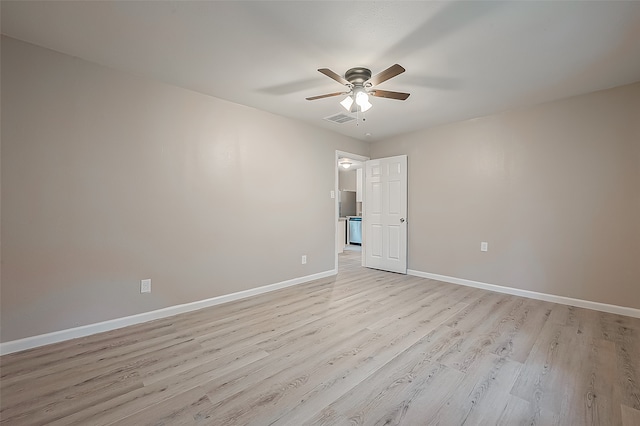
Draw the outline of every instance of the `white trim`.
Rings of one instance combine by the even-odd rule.
[[[148,312],[68,329],[6,342],[0,344],[0,356],[37,347],[112,330],[132,325],[150,321],[196,310],[265,293],[323,278],[329,277],[337,274],[337,269],[334,269],[255,288],[198,301],[168,307]]]
[[[640,318],[640,309],[609,304],[585,300],[526,290],[479,282],[470,280],[447,276],[408,269],[407,274],[409,275],[466,286],[478,288],[491,291],[519,296],[561,304],[590,309],[605,312],[633,317]]]

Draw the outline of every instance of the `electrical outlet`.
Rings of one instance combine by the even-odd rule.
[[[488,242],[481,242],[481,245],[480,250],[484,252],[487,252],[488,250]]]
[[[151,291],[151,279],[143,279],[142,281],[141,279],[140,292],[143,293],[150,293]]]
[[[332,190],[330,192],[330,197],[331,199],[335,199],[335,192],[336,191]]]
[[[307,257],[306,255],[302,255],[301,262],[302,264],[306,264],[307,262]]]

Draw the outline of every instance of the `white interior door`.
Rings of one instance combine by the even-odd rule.
[[[364,266],[377,269],[406,274],[407,264],[407,155],[365,161],[365,182],[363,221]]]

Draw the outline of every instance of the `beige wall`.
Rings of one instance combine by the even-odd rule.
[[[1,341],[7,341],[218,296],[334,269],[335,202],[328,195],[334,187],[335,149],[368,155],[368,144],[261,111],[129,75],[4,37],[2,41],[2,254]],[[139,294],[140,279],[152,278],[153,293]],[[301,254],[308,255],[308,265],[301,265]]]
[[[447,125],[373,144],[371,158],[409,154],[409,268],[414,270],[569,297],[640,309],[640,87],[639,83],[508,113]],[[484,253],[479,250],[481,241],[489,242],[489,251]]]

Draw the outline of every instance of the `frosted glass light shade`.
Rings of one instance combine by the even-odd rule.
[[[371,108],[372,104],[368,101],[369,97],[367,93],[363,91],[361,91],[356,94],[356,104],[360,106],[361,111],[364,112]]]
[[[347,96],[347,97],[339,103],[348,111],[350,111],[353,103],[353,100],[351,96]]]

